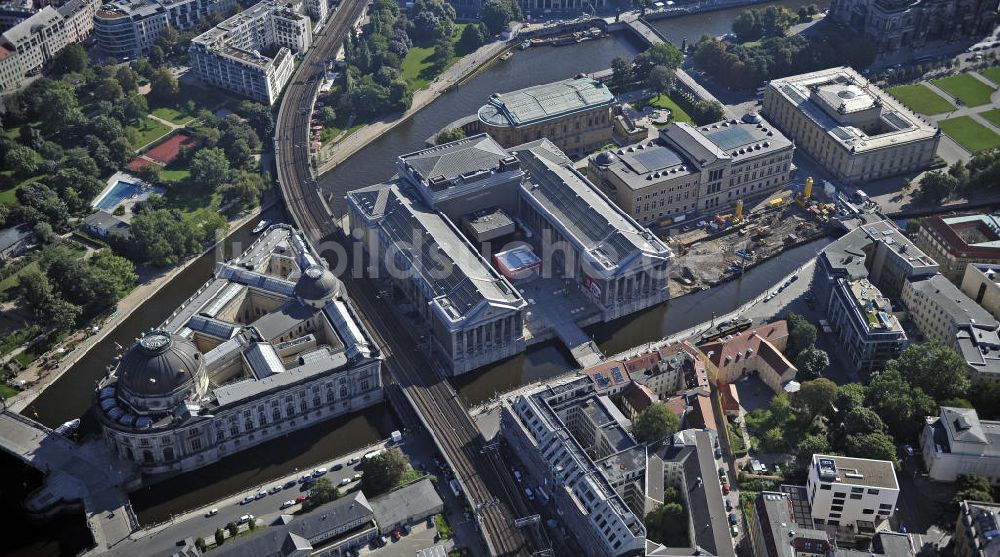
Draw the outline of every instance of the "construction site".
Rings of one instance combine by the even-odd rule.
[[[733,279],[762,262],[791,248],[829,233],[828,224],[838,209],[834,203],[824,203],[813,198],[810,178],[800,192],[788,189],[776,193],[752,206],[738,203],[734,212],[720,214],[676,228],[661,236],[675,252],[675,258],[672,266],[670,292],[672,297],[678,297],[698,290],[702,290]]]

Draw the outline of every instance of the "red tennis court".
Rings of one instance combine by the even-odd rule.
[[[181,148],[193,148],[195,145],[194,140],[189,136],[185,134],[176,134],[165,141],[147,151],[144,155],[148,158],[157,162],[165,166],[174,161],[179,155]]]

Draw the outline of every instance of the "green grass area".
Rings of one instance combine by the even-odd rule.
[[[433,47],[419,46],[415,45],[410,48],[400,66],[401,76],[410,85],[413,90],[425,89],[429,83],[442,72],[456,62],[461,56],[458,52],[457,44],[464,29],[468,24],[458,22],[452,41],[456,48],[456,54],[443,67],[435,64]]]
[[[1000,127],[1000,109],[993,109],[988,111],[979,113],[979,116],[990,122],[992,124],[996,126]]]
[[[6,384],[0,384],[0,398],[7,399],[15,395],[20,391]]]
[[[638,101],[633,105],[637,110],[641,110],[647,106],[650,106],[661,109],[668,109],[672,111],[672,122],[682,122],[693,123],[692,118],[672,99],[668,96],[664,95],[658,95]]]
[[[0,354],[7,354],[19,346],[30,340],[41,331],[38,325],[31,325],[31,326],[17,330],[8,335],[0,341]]]
[[[178,125],[185,125],[192,121],[195,117],[172,107],[166,106],[162,106],[151,110],[151,114],[162,119]]]
[[[186,169],[164,169],[160,171],[160,178],[164,181],[178,183],[187,179],[190,175],[190,171]]]
[[[990,99],[994,89],[971,75],[964,73],[932,81],[932,83],[960,100],[967,106],[977,106],[990,103]]]
[[[890,88],[888,92],[913,111],[927,115],[934,115],[949,112],[955,108],[949,101],[922,84],[915,84],[913,85],[903,85]]]
[[[980,74],[999,86],[1000,86],[1000,66],[996,67],[993,67],[978,71]]]
[[[171,130],[168,126],[150,118],[144,118],[139,127],[135,127],[139,135],[139,142],[134,147],[139,148],[143,147],[155,141],[170,132]]]
[[[434,515],[434,524],[442,540],[443,539],[449,539],[454,535],[451,527],[443,513]]]
[[[938,122],[939,128],[963,147],[973,153],[1000,146],[1000,136],[968,116],[956,117]]]

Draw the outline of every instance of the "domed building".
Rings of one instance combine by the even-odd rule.
[[[345,294],[341,283],[321,262],[320,257],[298,231],[282,224],[270,227],[247,251],[232,261],[217,264],[214,276],[157,329],[147,333],[125,350],[112,372],[100,384],[94,401],[106,441],[118,456],[137,463],[145,475],[193,470],[237,452],[326,419],[363,409],[382,400],[381,355]]]

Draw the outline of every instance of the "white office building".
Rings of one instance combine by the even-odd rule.
[[[922,451],[930,478],[937,481],[956,481],[959,475],[975,474],[988,478],[992,484],[1000,483],[1000,421],[981,420],[974,409],[947,407],[941,407],[939,416],[927,417],[925,427],[921,437]]]
[[[859,533],[874,533],[877,527],[893,514],[899,494],[899,487],[892,462],[859,458],[815,454],[812,459],[807,480],[807,489],[813,520],[817,526],[826,525],[843,527]]]
[[[189,49],[192,57],[192,68],[202,81],[269,105],[275,102],[294,71],[293,52],[304,52],[311,44],[312,31],[311,20],[274,1],[264,1],[226,20],[193,40]],[[262,53],[268,51],[276,51],[272,57]]]

